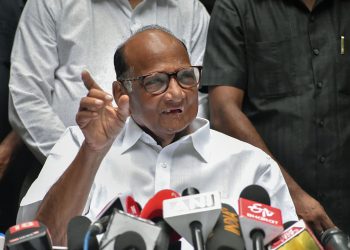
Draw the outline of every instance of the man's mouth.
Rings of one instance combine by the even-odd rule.
[[[183,109],[181,108],[171,108],[173,109],[168,109],[163,112],[165,114],[178,114],[183,112]]]

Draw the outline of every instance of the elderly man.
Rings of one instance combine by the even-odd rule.
[[[113,83],[113,92],[117,107],[112,106],[112,97],[103,91],[87,72],[83,72],[82,77],[89,92],[81,101],[76,119],[79,127],[70,127],[52,150],[39,177],[33,184],[22,203],[19,215],[20,220],[38,219],[49,227],[54,243],[58,244],[64,242],[67,223],[73,216],[83,214],[93,219],[110,200],[122,193],[133,193],[133,197],[143,206],[158,190],[171,189],[180,192],[191,185],[203,192],[219,190],[222,199],[237,209],[237,200],[242,189],[246,186],[254,183],[262,186],[270,193],[272,205],[281,208],[285,221],[296,220],[295,210],[286,185],[276,163],[262,151],[250,145],[210,129],[208,121],[201,118],[196,118],[198,107],[198,87],[200,76],[200,68],[191,65],[188,53],[183,43],[166,30],[157,26],[151,26],[139,31],[126,41],[116,52],[114,60],[118,81]]]

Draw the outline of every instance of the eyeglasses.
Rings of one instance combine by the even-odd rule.
[[[199,84],[201,72],[201,66],[189,66],[191,67],[182,68],[177,71],[173,72],[157,72],[137,77],[128,79],[118,79],[118,81],[122,82],[129,82],[129,85],[133,81],[138,81],[144,88],[148,93],[155,95],[161,94],[165,92],[168,88],[170,81],[171,77],[174,77],[180,86],[185,89],[189,89]]]

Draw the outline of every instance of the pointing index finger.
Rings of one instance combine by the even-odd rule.
[[[91,76],[89,72],[87,70],[83,70],[81,74],[82,79],[86,88],[89,90],[94,89],[102,90],[101,88],[94,80]]]

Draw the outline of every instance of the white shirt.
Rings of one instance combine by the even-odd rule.
[[[156,24],[166,27],[185,42],[190,56],[192,65],[201,65],[205,47],[209,19],[209,15],[203,5],[197,0],[144,0],[133,11],[128,0],[106,0],[102,1],[80,0],[29,0],[25,7],[17,30],[12,52],[12,62],[9,88],[10,92],[9,111],[9,117],[12,125],[39,159],[44,161],[51,149],[68,126],[75,125],[75,115],[78,109],[80,99],[88,93],[81,79],[81,71],[86,68],[91,72],[94,78],[106,92],[112,93],[112,82],[116,79],[113,63],[113,58],[116,48],[134,32],[145,25]],[[202,112],[206,99],[201,97],[199,115],[204,115]]]
[[[150,198],[158,191],[164,189],[171,189],[181,193],[185,188],[194,187],[201,192],[220,191],[222,202],[229,204],[238,212],[238,199],[242,189],[251,184],[257,184],[265,188],[271,197],[271,206],[281,209],[284,222],[297,220],[295,209],[286,185],[278,166],[267,154],[255,147],[209,128],[209,122],[204,119],[198,118],[191,124],[195,132],[180,139],[163,148],[158,145],[154,139],[143,131],[132,119],[128,120],[123,130],[114,143],[102,162],[97,173],[86,204],[84,214],[93,221],[110,200],[123,194],[131,194],[143,207]],[[18,221],[25,221],[32,220],[37,207],[49,189],[58,179],[73,160],[84,140],[84,136],[78,127],[69,127],[50,153],[44,166],[38,178],[32,185],[22,201],[18,217]],[[67,192],[75,192],[75,190],[67,190]]]

